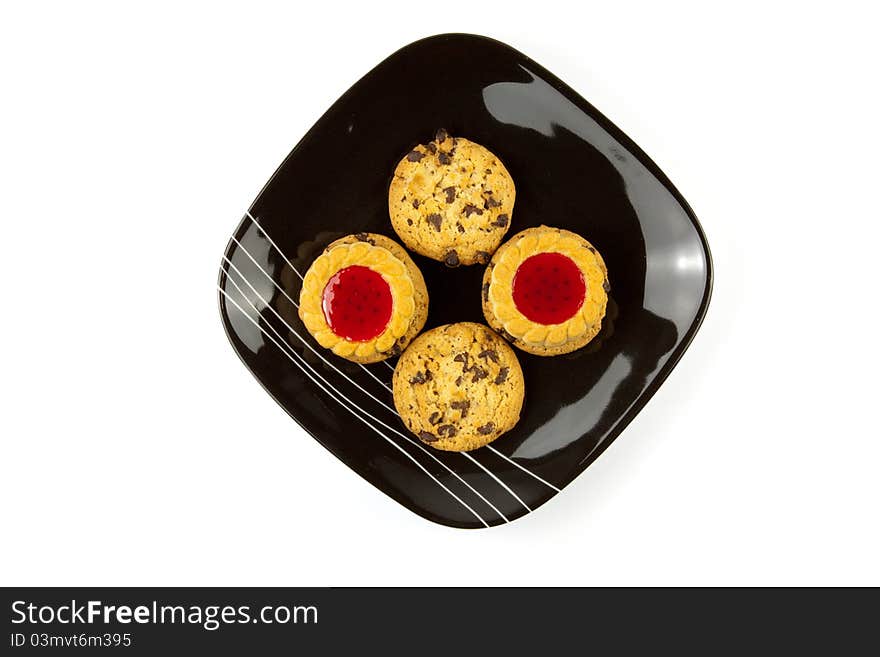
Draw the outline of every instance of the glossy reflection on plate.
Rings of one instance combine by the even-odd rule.
[[[219,282],[222,320],[235,351],[271,396],[309,433],[350,468],[409,509],[435,522],[465,528],[495,526],[515,519],[544,504],[586,468],[617,437],[658,388],[689,345],[705,314],[711,293],[711,260],[706,240],[694,214],[664,174],[629,138],[570,88],[529,58],[497,41],[477,36],[453,34],[427,38],[399,50],[362,78],[331,107],[287,157],[245,215],[225,252]],[[396,239],[388,217],[387,193],[394,166],[416,144],[427,142],[439,127],[484,145],[503,159],[518,188],[511,233],[548,223],[584,236],[604,255],[612,285],[601,333],[587,346],[566,356],[540,357],[516,351],[525,375],[526,395],[520,424],[492,444],[468,454],[439,452],[423,445],[406,430],[394,410],[390,389],[393,360],[364,366],[346,361],[316,345],[295,312],[303,273],[329,243],[346,234],[371,231]],[[451,268],[412,253],[425,278],[431,298],[427,329],[457,321],[481,321],[481,266]],[[432,85],[423,84],[423,71],[431,70]]]

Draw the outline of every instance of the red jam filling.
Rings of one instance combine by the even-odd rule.
[[[529,320],[544,325],[559,324],[573,317],[582,306],[585,298],[586,286],[582,273],[575,263],[567,256],[557,253],[540,253],[528,258],[519,265],[513,280],[513,300],[518,310]]]
[[[373,339],[382,333],[388,325],[392,313],[393,299],[389,285],[380,274],[364,266],[353,265],[336,272],[328,281],[322,293],[322,306],[325,319],[329,327],[336,335],[351,341],[361,342]]]

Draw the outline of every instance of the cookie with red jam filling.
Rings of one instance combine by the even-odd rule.
[[[423,327],[428,314],[428,293],[421,272],[403,248],[391,239],[378,234],[360,233],[344,237],[331,243],[309,268],[304,277],[299,303],[299,316],[306,328],[321,346],[350,361],[362,363],[374,363],[400,354]]]
[[[517,233],[496,251],[484,273],[482,293],[483,312],[488,324],[517,347],[529,353],[542,356],[553,356],[572,352],[584,346],[599,333],[605,312],[610,288],[606,266],[599,252],[583,237],[563,229],[541,226]]]

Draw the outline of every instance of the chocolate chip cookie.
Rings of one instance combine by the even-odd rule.
[[[487,263],[507,232],[511,222],[515,196],[515,188],[512,178],[498,157],[482,146],[463,138],[455,138],[440,129],[432,142],[417,146],[403,157],[397,166],[389,190],[389,212],[393,228],[409,249],[452,267]]]
[[[426,444],[438,449],[450,451],[470,451],[488,444],[515,426],[519,419],[524,397],[524,382],[522,370],[514,352],[506,342],[486,326],[474,323],[458,323],[438,327],[417,337],[400,357],[393,375],[394,403],[406,427]]]

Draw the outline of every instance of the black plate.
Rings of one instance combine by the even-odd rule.
[[[361,79],[326,112],[284,161],[247,212],[225,254],[219,281],[222,319],[233,348],[267,391],[303,428],[353,470],[411,510],[437,523],[468,528],[502,524],[539,507],[583,471],[623,430],[663,382],[690,343],[706,312],[712,286],[711,259],[706,239],[691,209],[657,166],[625,135],[575,92],[532,60],[502,43],[479,36],[452,34],[423,39],[396,52]],[[360,367],[319,348],[299,322],[291,300],[298,300],[300,276],[327,243],[344,234],[366,231],[395,237],[387,213],[387,189],[396,163],[415,144],[429,140],[439,126],[486,146],[503,160],[516,182],[517,197],[509,235],[542,223],[575,231],[590,240],[605,257],[613,289],[602,332],[588,347],[566,357],[540,358],[517,351],[526,377],[526,400],[520,424],[489,446],[466,455],[440,452],[420,445],[391,410],[390,367],[383,363]],[[456,321],[484,321],[480,306],[482,266],[452,269],[414,254],[431,293],[427,328]]]

